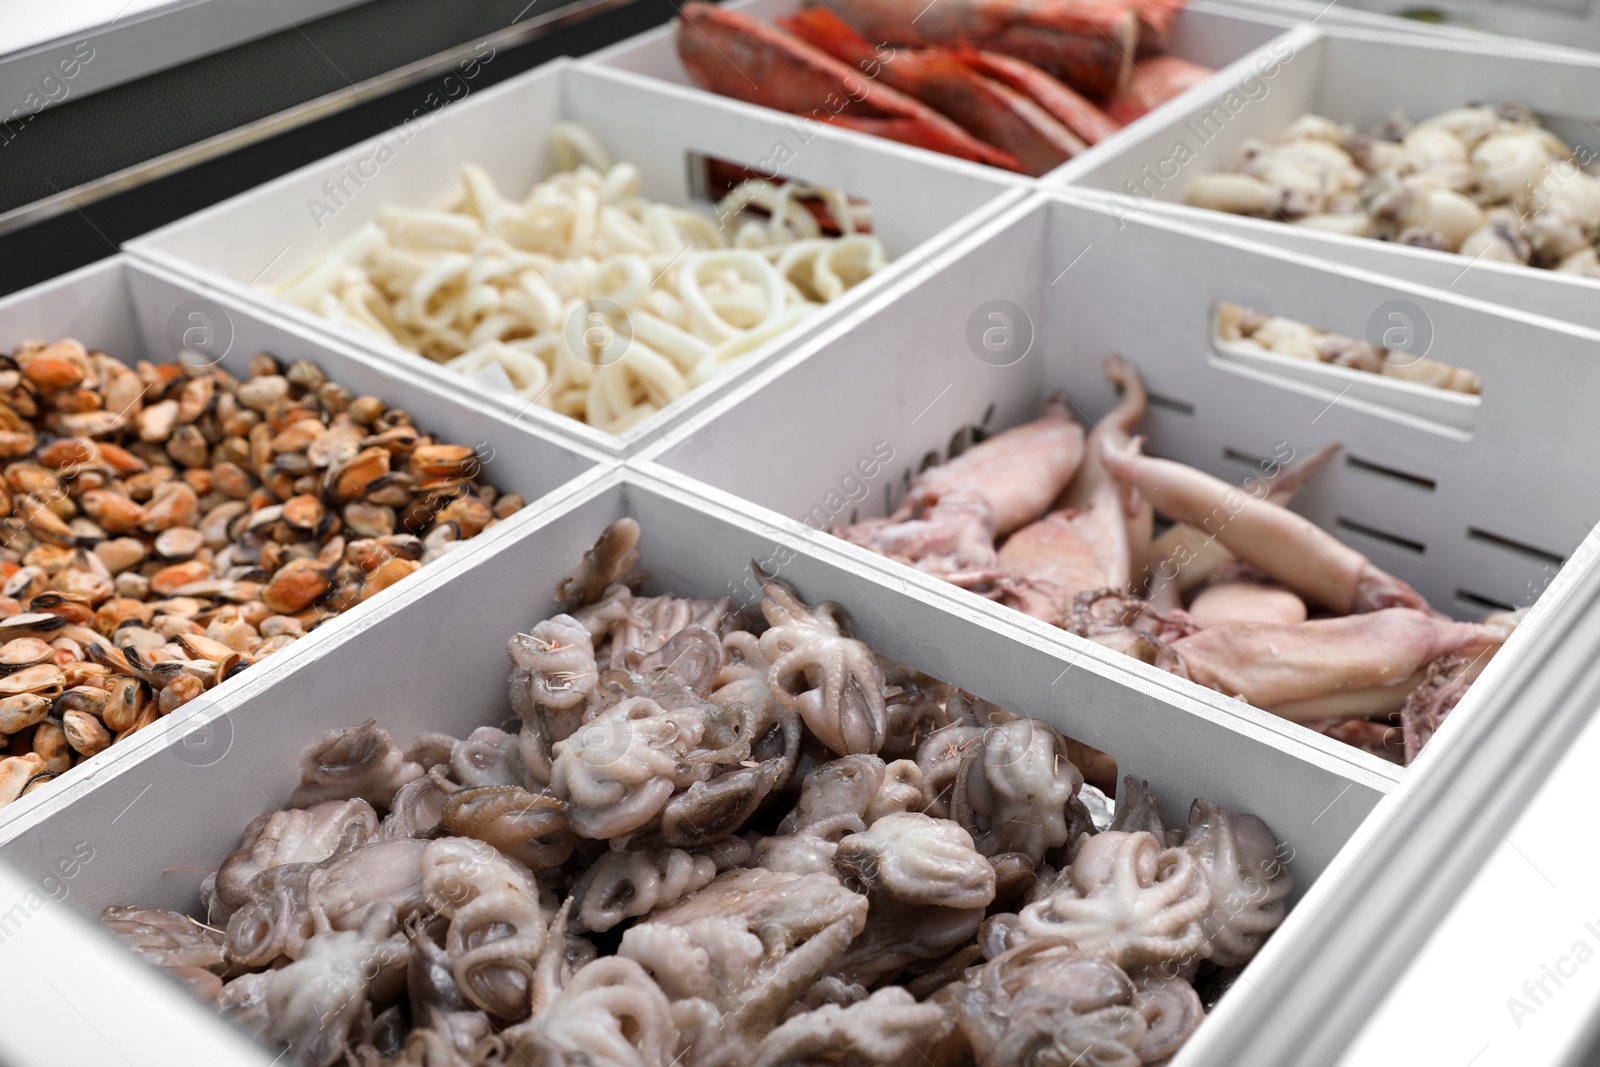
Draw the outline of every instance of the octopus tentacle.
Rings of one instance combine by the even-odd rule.
[[[1251,815],[1231,816],[1211,801],[1196,800],[1191,807],[1185,846],[1207,870],[1211,886],[1211,907],[1204,921],[1209,959],[1221,966],[1243,966],[1261,947],[1269,935],[1281,924],[1286,910],[1286,900],[1295,882],[1287,865],[1279,858],[1277,842],[1265,823]]]
[[[506,786],[520,784],[521,768],[517,760],[517,736],[492,727],[480,727],[465,739],[457,742],[452,748],[449,764],[451,775],[464,786]]]
[[[236,909],[245,903],[248,884],[262,870],[285,863],[305,862],[318,863],[334,855],[356,850],[374,837],[378,829],[377,814],[370,804],[360,799],[326,801],[306,809],[290,809],[271,812],[258,817],[247,826],[242,843],[219,868],[215,889],[218,901],[227,909]]]
[[[1068,805],[1083,784],[1082,775],[1066,755],[1064,740],[1050,725],[1033,719],[1020,719],[989,728],[961,754],[951,801],[951,817],[971,832],[979,851],[990,856],[1007,852],[1023,852],[1037,865],[1047,850],[1066,844],[1072,833],[1067,821]]]
[[[884,815],[864,831],[845,837],[839,842],[834,863],[874,893],[881,893],[903,903],[954,908],[984,908],[994,899],[996,883],[995,868],[973,846],[972,837],[958,823],[908,811]]]
[[[513,710],[526,720],[542,709],[551,714],[552,741],[568,736],[581,722],[581,709],[595,689],[599,676],[592,639],[588,628],[569,615],[561,614],[540,622],[527,634],[517,634],[507,644],[512,666],[508,683]]]
[[[269,867],[252,878],[246,888],[246,900],[229,919],[226,935],[228,958],[240,966],[263,967],[280,957],[298,958],[316,930],[309,908],[310,880],[317,864],[301,862]]]

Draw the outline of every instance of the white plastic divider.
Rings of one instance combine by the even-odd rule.
[[[1286,40],[1294,52],[1266,73],[1243,64],[1168,105],[1145,122],[1102,143],[1107,150],[1070,161],[1043,181],[1111,192],[1125,216],[1148,210],[1200,223],[1254,241],[1446,289],[1475,298],[1592,327],[1600,327],[1600,279],[1323,231],[1288,223],[1194,208],[1183,203],[1186,187],[1197,175],[1236,168],[1244,140],[1273,138],[1302,113],[1313,112],[1367,131],[1398,112],[1415,121],[1470,103],[1517,99],[1530,106],[1553,132],[1591,159],[1600,154],[1600,55],[1478,34],[1423,35],[1321,24],[1303,26]]]
[[[42,880],[86,842],[96,858],[78,868],[67,902],[85,915],[124,901],[185,910],[197,907],[200,870],[231,851],[250,818],[285,803],[298,777],[297,753],[325,731],[371,717],[403,743],[424,729],[463,734],[505,716],[505,639],[557,610],[553,587],[607,523],[631,514],[643,527],[642,563],[653,571],[648,592],[752,599],[748,561],[755,558],[812,601],[832,600],[844,606],[858,635],[877,651],[962,686],[1010,709],[1040,718],[1116,757],[1120,770],[1149,780],[1167,818],[1180,822],[1196,795],[1259,814],[1290,849],[1299,889],[1314,894],[1342,846],[1392,787],[1393,779],[1137,678],[1118,677],[1056,643],[1038,641],[1006,619],[970,617],[875,568],[861,566],[826,538],[750,521],[737,509],[670,484],[647,470],[612,469],[486,552],[452,555],[409,582],[407,602],[387,601],[347,630],[343,642],[318,644],[315,664],[270,681],[250,680],[203,725],[210,744],[197,748],[172,735],[109,768],[71,805],[33,811],[0,827],[0,851],[27,876]],[[88,1003],[78,1006],[114,1045],[130,1021]],[[1272,942],[1294,940],[1303,909],[1297,904]],[[0,1034],[0,1059],[9,1059],[5,1035]]]
[[[385,134],[345,150],[128,243],[133,261],[158,263],[256,307],[268,308],[302,329],[341,340],[406,368],[436,390],[473,399],[610,454],[626,454],[674,426],[677,420],[795,341],[886,285],[979,215],[1025,187],[1021,176],[790,120],[702,93],[662,86],[645,79],[557,60]],[[455,372],[371,334],[344,327],[257,288],[282,281],[392,205],[437,208],[459,199],[461,165],[479,163],[506,195],[519,196],[556,168],[547,138],[557,121],[579,122],[593,131],[615,156],[638,167],[644,197],[691,206],[698,188],[690,157],[704,155],[787,177],[836,187],[871,204],[874,231],[896,261],[785,334],[759,347],[738,364],[621,436],[611,435]]]
[[[611,465],[604,457],[577,444],[542,433],[493,410],[481,410],[433,390],[427,382],[331,339],[310,337],[267,313],[251,309],[227,294],[204,290],[152,264],[135,265],[119,255],[0,300],[0,351],[9,351],[25,339],[53,340],[67,335],[127,362],[172,363],[185,348],[216,360],[227,372],[243,377],[252,354],[265,351],[286,363],[305,357],[358,395],[373,395],[409,412],[418,428],[444,441],[475,446],[483,466],[482,479],[505,492],[521,493],[528,505],[522,511],[463,544],[450,557],[478,552],[506,537]],[[412,578],[317,627],[305,637],[122,742],[79,764],[45,788],[0,808],[0,824],[70,805],[76,797],[92,789],[96,778],[124,759],[135,759],[139,750],[193,734],[192,745],[205,744],[204,718],[254,679],[273,677],[315,660],[317,647],[338,645],[370,612],[409,601]]]
[[[1593,332],[1258,246],[1146,214],[1124,219],[1106,198],[1045,193],[992,219],[840,327],[812,338],[642,457],[760,509],[776,527],[823,529],[891,511],[914,472],[975,425],[992,432],[1032,419],[1053,390],[1066,395],[1087,422],[1116,400],[1100,369],[1105,356],[1118,352],[1140,370],[1153,399],[1142,426],[1150,453],[1177,458],[1237,483],[1262,459],[1307,456],[1336,441],[1344,450],[1296,496],[1295,508],[1419,589],[1439,608],[1465,617],[1532,602],[1600,517],[1600,480],[1589,462],[1594,423],[1585,415],[1600,399]],[[1486,383],[1470,434],[1419,419],[1402,403],[1381,395],[1355,401],[1341,382],[1321,387],[1219,358],[1209,339],[1215,303],[1227,300],[1356,336],[1397,301],[1433,330],[1436,354],[1479,372]],[[1375,767],[1383,761],[1130,659],[841,541],[841,550],[921,587],[939,586],[971,613],[1012,617],[1042,639],[1143,676]],[[1010,320],[1016,348],[996,354],[978,343],[998,313]],[[1532,639],[1520,630],[1489,670],[1503,670]],[[1471,716],[1479,701],[1475,686],[1449,721]],[[1526,374],[1528,351],[1539,352],[1546,375]],[[793,447],[793,429],[775,435],[773,427],[802,428],[806,448]]]
[[[100,859],[90,841],[75,843],[46,874],[30,879],[0,861],[0,973],[7,975],[6,996],[0,999],[0,1057],[8,1067],[103,1067],[114,1064],[161,1064],[167,1067],[273,1067],[269,1054],[211,1013],[198,1008],[193,993],[156,972],[68,905],[78,874]]]

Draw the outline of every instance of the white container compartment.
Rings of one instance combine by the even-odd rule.
[[[214,359],[227,371],[244,378],[250,356],[265,351],[286,362],[305,357],[358,395],[374,395],[410,412],[417,427],[445,441],[475,446],[483,462],[483,479],[503,491],[520,493],[529,504],[524,513],[537,513],[540,500],[599,470],[603,457],[554,437],[546,437],[492,410],[480,410],[432,390],[427,383],[331,340],[307,337],[291,325],[249,308],[226,294],[204,291],[153,265],[137,266],[118,255],[0,300],[0,351],[11,351],[20,340],[74,337],[92,349],[103,350],[130,364],[140,359],[171,364],[186,347]],[[143,746],[157,746],[165,734],[187,730],[184,722],[229,699],[254,674],[277,675],[315,657],[317,646],[334,645],[363,626],[370,611],[410,599],[408,580],[318,627],[302,639],[195,700],[196,710],[173,713],[77,766],[45,788],[0,808],[0,823],[71,804],[72,798],[91,788],[96,777]],[[505,536],[527,520],[519,513],[456,550],[464,553]]]
[[[837,317],[937,247],[966,219],[1022,185],[1019,177],[884,142],[867,142],[830,130],[794,130],[774,116],[699,93],[677,91],[558,60],[414,121],[403,129],[351,147],[127,244],[134,261],[159,263],[256,306],[269,308],[302,328],[336,337],[408,370],[441,392],[463,396],[611,454],[625,454],[686,418],[700,404],[822,322]],[[374,218],[385,205],[439,208],[460,197],[460,168],[470,161],[482,166],[505,195],[519,197],[556,168],[547,135],[557,121],[579,122],[594,132],[616,158],[639,168],[643,196],[685,206],[696,203],[695,156],[712,157],[839,189],[872,205],[873,229],[895,261],[787,333],[758,348],[727,372],[620,436],[605,433],[436,364],[369,333],[343,327],[254,287],[279,282]]]
[[[1210,81],[1117,141],[1114,150],[1068,162],[1043,180],[1110,192],[1124,217],[1146,210],[1166,211],[1251,240],[1399,277],[1495,303],[1600,328],[1600,279],[1322,231],[1276,221],[1188,207],[1183,201],[1187,182],[1204,173],[1236,168],[1242,142],[1248,138],[1272,139],[1301,114],[1312,112],[1368,131],[1399,111],[1415,122],[1469,103],[1517,99],[1527,104],[1555,134],[1593,158],[1600,147],[1600,55],[1487,36],[1402,34],[1320,24],[1303,26],[1282,41],[1294,50],[1268,78],[1241,71],[1238,77]]]
[[[1124,219],[1105,198],[1043,195],[1002,214],[945,252],[848,325],[821,333],[706,412],[696,429],[665,439],[648,458],[766,510],[775,527],[825,527],[888,513],[920,464],[943,457],[952,439],[974,425],[993,433],[1037,416],[1051,391],[1064,392],[1086,423],[1110,408],[1116,396],[1101,372],[1105,356],[1118,352],[1140,371],[1152,399],[1142,426],[1149,453],[1179,459],[1237,484],[1262,456],[1308,456],[1333,441],[1345,446],[1295,497],[1294,508],[1423,592],[1437,609],[1465,617],[1531,603],[1600,517],[1600,484],[1587,447],[1600,390],[1592,332],[1254,245],[1144,214]],[[1480,399],[1448,394],[1372,375],[1283,358],[1245,361],[1214,341],[1214,306],[1223,300],[1357,337],[1396,301],[1432,329],[1434,355],[1478,372],[1485,382]],[[943,588],[974,613],[1013,617],[1043,640],[1120,663],[1116,653],[841,541],[851,555],[921,586]],[[1001,361],[979,359],[972,337],[987,328],[997,300],[1010,302],[1017,347]],[[1231,713],[1269,721],[1274,717],[1142,664],[1124,666]],[[1279,727],[1336,750],[1343,745],[1279,719]],[[1518,633],[1489,671],[1514,658],[1525,635]],[[1470,715],[1477,699],[1469,694],[1449,721]],[[1527,374],[1529,352],[1538,352],[1546,373]],[[793,447],[795,427],[803,428],[805,447]]]
[[[1269,53],[1269,45],[1308,15],[1297,8],[1280,13],[1263,7],[1236,6],[1214,0],[1192,0],[1172,21],[1167,53],[1219,70],[1211,81],[1192,89],[1150,114],[1195,96],[1210,96],[1206,86],[1225,78],[1224,69],[1237,62],[1240,75],[1257,53]],[[680,86],[695,87],[696,83],[682,65],[675,46],[676,20],[588,56],[583,63],[625,71]],[[797,12],[802,6],[801,0],[735,0],[727,6],[768,22]],[[1151,117],[1147,115],[1102,141],[1062,167],[1114,150],[1127,131],[1140,129]],[[880,138],[845,130],[848,135],[881,144]],[[742,107],[777,115],[757,105],[738,103]],[[1060,167],[1045,178],[1061,173]]]
[[[1266,5],[1258,8],[1208,0],[1192,0],[1172,21],[1167,53],[1218,69],[1266,44],[1306,16],[1296,8],[1279,12]],[[673,21],[586,56],[580,63],[632,72],[677,85],[693,87],[697,84],[680,63],[675,43],[678,22]],[[802,0],[734,0],[722,6],[768,22],[799,12]]]
[[[614,469],[487,550],[453,555],[415,577],[406,603],[388,599],[340,644],[317,645],[317,665],[268,682],[246,677],[232,700],[195,728],[208,744],[191,745],[174,735],[109,769],[75,802],[0,827],[0,855],[31,879],[42,879],[85,841],[95,856],[78,870],[66,903],[86,916],[121,901],[181,909],[196,908],[203,871],[163,869],[210,864],[231,852],[251,817],[286,803],[298,777],[298,751],[324,732],[372,716],[402,744],[423,729],[464,734],[505,716],[506,638],[558,610],[552,588],[605,526],[625,514],[640,521],[642,563],[654,573],[646,592],[746,598],[749,559],[764,561],[809,601],[831,599],[845,607],[859,636],[874,649],[1051,724],[1115,756],[1120,770],[1149,780],[1167,817],[1178,818],[1195,795],[1259,814],[1293,851],[1297,903],[1257,961],[1286,950],[1332,880],[1322,876],[1356,828],[1393,787],[1396,775],[1371,771],[1320,746],[1289,738],[1082,658],[1057,643],[1035,641],[1006,619],[962,618],[939,594],[931,598],[872,567],[860,567],[820,535],[750,522],[737,508],[701,499],[648,473]],[[140,1024],[91,1001],[75,1005],[114,1046],[123,1027]],[[63,1009],[48,1016],[60,1049],[88,1048],[92,1041]],[[12,1038],[0,1032],[0,1058],[21,1067],[47,1062],[13,1058]],[[183,1041],[175,1040],[170,1063],[211,1062],[186,1058]],[[63,960],[55,973],[65,978],[73,964]]]

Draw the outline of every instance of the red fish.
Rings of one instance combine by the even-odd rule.
[[[1086,144],[1037,104],[1003,84],[978,74],[952,51],[941,49],[878,49],[827,8],[809,8],[782,23],[787,29],[845,62],[857,65],[866,73],[923,101],[981,140],[1015,156],[1027,174],[1042,175],[1087,148]]]

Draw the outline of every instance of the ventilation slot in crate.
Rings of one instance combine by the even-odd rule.
[[[1340,529],[1383,544],[1393,549],[1417,555],[1423,555],[1426,551],[1426,544],[1338,516],[1335,522]]]
[[[1270,461],[1224,445],[1222,452],[1224,460],[1254,470],[1264,469],[1270,467]]]
[[[1427,477],[1410,473],[1369,461],[1347,453],[1345,457],[1346,466],[1368,473],[1397,481],[1410,486],[1420,488],[1430,492],[1437,490],[1437,481]]]
[[[1470,541],[1489,545],[1517,556],[1524,560],[1552,566],[1557,570],[1567,561],[1565,556],[1487,531],[1474,527],[1468,527],[1467,536]]]
[[[1487,596],[1467,590],[1458,588],[1456,592],[1456,597],[1460,605],[1472,614],[1484,615],[1515,610],[1515,606]]]
[[[1147,391],[1147,402],[1151,406],[1186,416],[1193,416],[1195,411],[1194,405],[1184,401]]]

